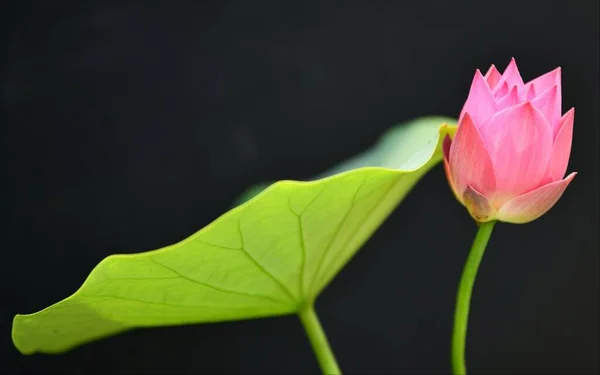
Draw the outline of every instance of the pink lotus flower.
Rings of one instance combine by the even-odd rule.
[[[474,219],[480,222],[495,220],[513,223],[524,223],[532,221],[545,213],[556,203],[577,173],[572,173],[563,179],[566,171],[571,149],[574,117],[574,107],[561,117],[561,70],[558,68],[527,83],[523,82],[513,58],[502,75],[493,64],[484,76],[477,70],[474,77],[467,100],[460,114],[458,130],[453,140],[447,137],[444,143],[444,162],[447,178],[458,200],[465,205]]]

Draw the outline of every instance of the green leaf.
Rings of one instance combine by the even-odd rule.
[[[425,145],[415,140],[427,138],[433,131],[437,131],[440,124],[456,124],[456,119],[440,116],[429,116],[419,118],[393,127],[385,132],[374,146],[352,157],[316,176],[312,179],[319,179],[350,170],[369,166],[396,169],[415,169],[415,164],[422,162],[423,154],[429,152],[431,144]],[[272,182],[264,182],[252,186],[243,192],[236,200],[235,205],[243,203],[254,197],[269,186]]]
[[[101,261],[92,271],[79,290],[66,299],[34,314],[14,316],[12,335],[14,344],[24,355],[36,352],[60,353],[90,341],[138,327],[146,327],[227,321],[297,313],[299,307],[312,302],[426,172],[441,159],[441,139],[455,128],[440,125],[440,119],[418,121],[390,132],[373,153],[382,167],[368,167],[356,169],[311,182],[279,181],[249,201],[229,211],[201,230],[183,241],[162,249],[132,255],[112,255]]]

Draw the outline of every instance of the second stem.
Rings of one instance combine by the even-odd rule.
[[[472,289],[474,284],[478,269],[496,221],[489,221],[491,222],[480,223],[479,228],[467,259],[459,285],[456,302],[451,350],[452,370],[454,374],[466,374],[465,355],[465,346]]]

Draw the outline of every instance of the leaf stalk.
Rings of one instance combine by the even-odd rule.
[[[301,307],[298,311],[299,317],[306,332],[320,367],[323,374],[333,375],[342,374],[328,341],[325,333],[314,309],[314,305],[310,303]]]

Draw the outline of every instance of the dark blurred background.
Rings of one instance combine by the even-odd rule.
[[[12,315],[37,311],[73,293],[96,264],[109,254],[139,252],[168,245],[187,237],[229,209],[235,198],[253,183],[279,179],[307,179],[372,145],[389,126],[423,115],[458,116],[476,68],[486,70],[492,62],[502,70],[514,55],[526,81],[561,65],[563,74],[563,112],[576,106],[574,142],[569,171],[580,172],[557,205],[546,216],[528,225],[499,224],[486,254],[475,286],[466,359],[471,373],[598,373],[599,320],[599,11],[598,1],[407,1],[335,2],[239,1],[221,2],[159,1],[118,2],[4,2],[0,10],[2,34],[2,118],[0,132],[1,178],[0,373],[317,373],[317,364],[297,317],[133,331],[91,344],[59,356],[21,356],[10,341]],[[476,227],[451,194],[440,165],[430,172],[321,296],[316,306],[341,366],[348,373],[448,373],[450,336],[456,286]]]

